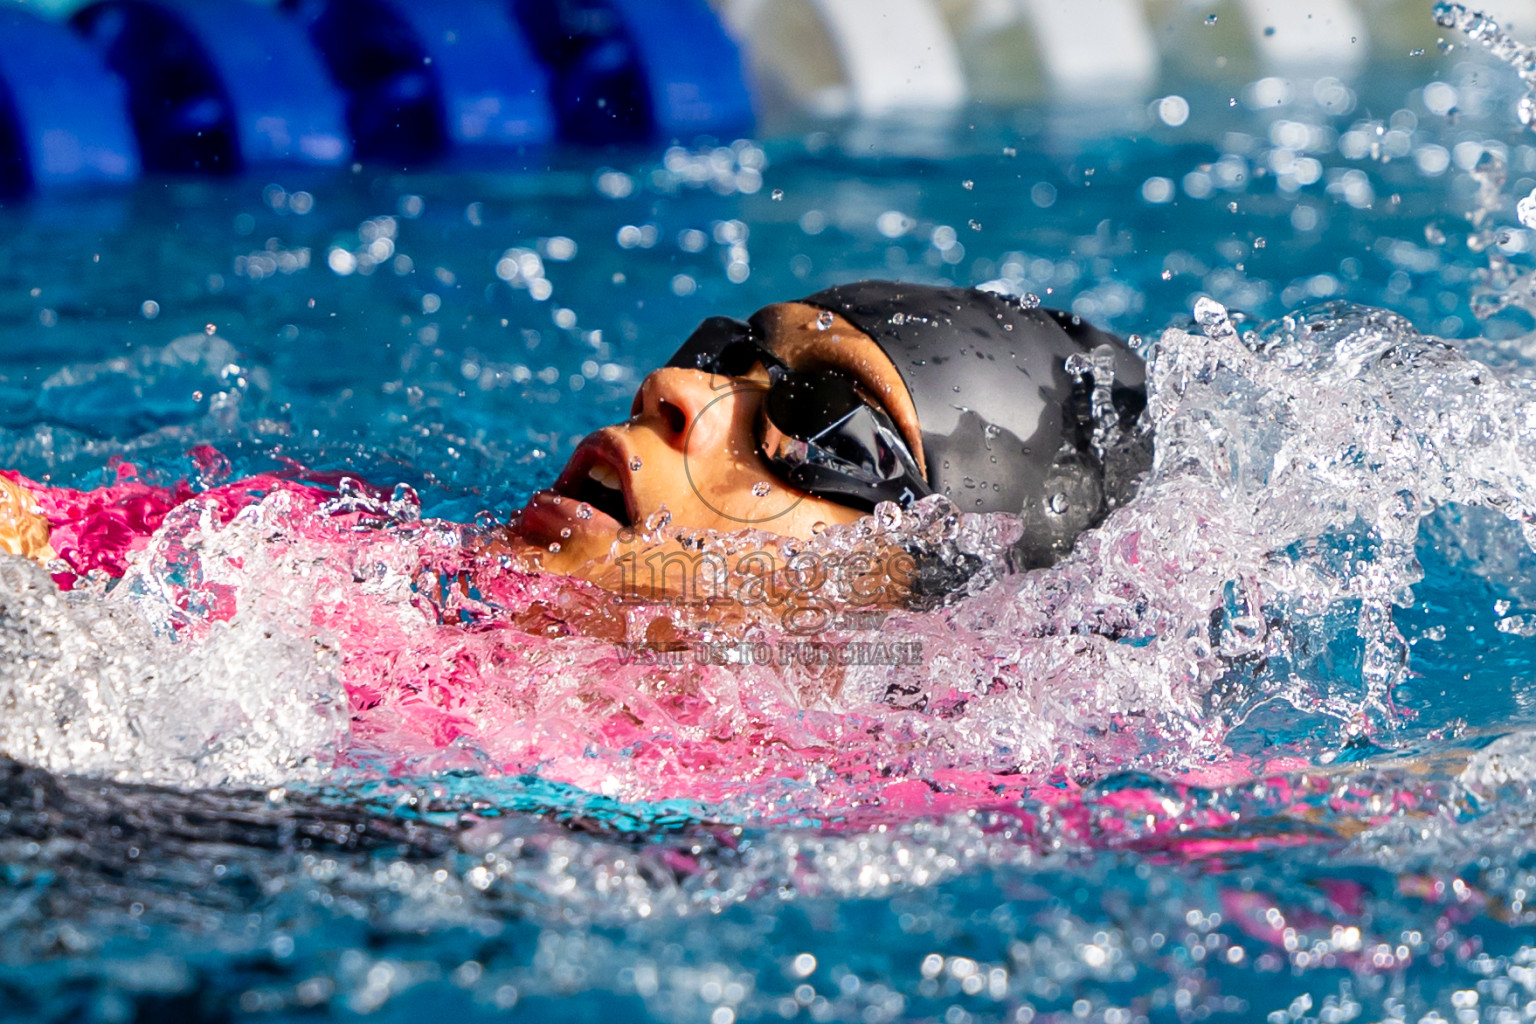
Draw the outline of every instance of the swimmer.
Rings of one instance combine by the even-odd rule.
[[[1005,512],[1020,516],[1024,532],[1013,553],[1019,569],[1050,565],[1068,553],[1077,537],[1130,495],[1150,458],[1150,441],[1136,430],[1146,403],[1144,365],[1123,341],[1073,316],[977,289],[868,281],[828,288],[799,300],[768,305],[744,321],[721,316],[706,318],[663,366],[644,377],[628,419],[584,438],[551,488],[535,493],[495,546],[526,567],[613,586],[622,542],[664,520],[681,546],[693,535],[753,530],[805,540],[831,525],[854,523],[884,501],[906,507],[930,495],[944,494],[963,512]],[[45,561],[51,558],[48,505],[24,480],[0,478],[0,549]],[[136,521],[151,530],[160,517],[141,514]]]
[[[1150,459],[1150,443],[1135,430],[1146,401],[1143,362],[1124,342],[1070,314],[1027,306],[1009,297],[974,289],[866,280],[765,307],[744,322],[719,315],[705,319],[664,366],[644,378],[627,421],[596,431],[579,445],[552,488],[535,493],[514,526],[524,550],[546,570],[611,584],[615,544],[662,513],[675,531],[757,529],[804,540],[825,525],[851,523],[888,500],[904,507],[930,494],[944,494],[963,512],[1009,512],[1022,518],[1024,533],[1014,552],[1020,569],[1050,565],[1069,551],[1076,538],[1129,496]]]

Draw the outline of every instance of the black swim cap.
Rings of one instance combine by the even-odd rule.
[[[799,301],[841,315],[879,344],[898,370],[915,405],[920,423],[928,483],[935,492],[947,495],[962,511],[1015,513],[1025,521],[1025,533],[1017,552],[1027,566],[1049,565],[1069,551],[1075,538],[1100,520],[1112,503],[1126,499],[1137,473],[1118,466],[1107,486],[1102,447],[1096,452],[1091,401],[1095,380],[1068,369],[1068,357],[1080,356],[1102,365],[1106,357],[1113,358],[1112,398],[1120,432],[1127,435],[1146,404],[1144,363],[1123,341],[1069,313],[1025,306],[1011,297],[975,289],[867,281],[824,289]]]

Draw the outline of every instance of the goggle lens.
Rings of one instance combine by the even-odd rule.
[[[767,391],[761,408],[758,435],[762,455],[778,476],[801,489],[867,511],[886,499],[906,505],[930,491],[892,418],[850,377],[835,370],[786,374]]]
[[[867,511],[880,501],[894,501],[905,505],[931,492],[902,436],[887,413],[851,376],[835,370],[792,372],[762,344],[752,324],[719,315],[704,320],[665,365],[736,377],[746,375],[756,364],[767,368],[771,383],[763,399],[758,424],[758,445],[771,470],[785,482],[818,496]]]
[[[726,376],[742,376],[749,372],[754,365],[760,363],[769,368],[779,367],[783,364],[758,342],[755,330],[749,323],[723,316],[714,316],[703,321],[667,362],[665,366],[693,369]]]

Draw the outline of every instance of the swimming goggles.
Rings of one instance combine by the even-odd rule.
[[[792,371],[765,346],[755,324],[717,315],[704,320],[665,365],[699,370],[731,377],[742,377],[760,364],[770,377],[757,420],[756,437],[762,457],[776,476],[793,487],[844,505],[870,512],[881,501],[893,501],[904,506],[932,492],[889,413],[850,375],[838,370]]]

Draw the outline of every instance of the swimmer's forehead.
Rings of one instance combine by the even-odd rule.
[[[920,468],[926,471],[916,407],[898,370],[883,350],[872,338],[839,314],[799,302],[782,302],[765,307],[752,318],[761,334],[760,341],[790,368],[797,370],[837,369],[854,377],[885,407],[916,457]]]

